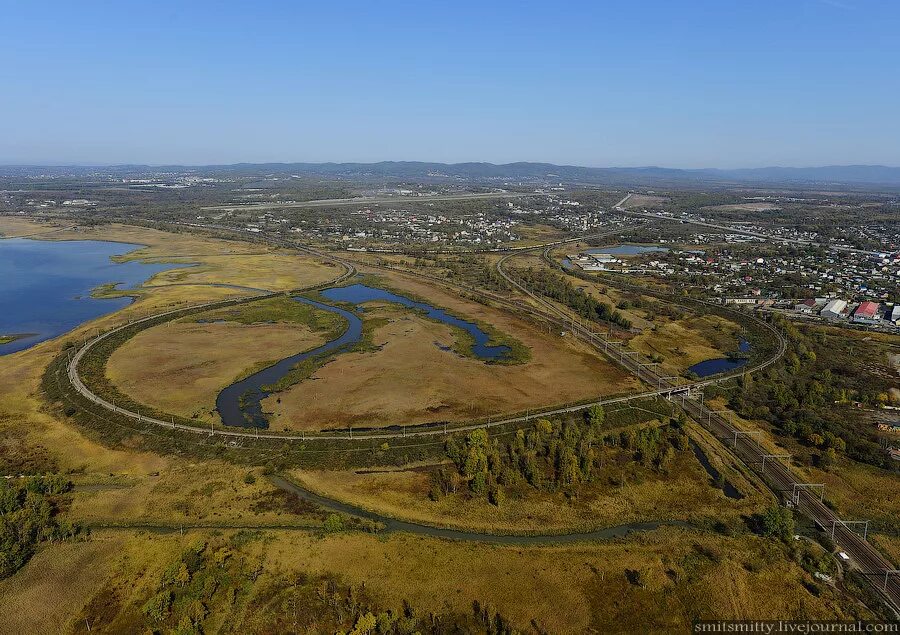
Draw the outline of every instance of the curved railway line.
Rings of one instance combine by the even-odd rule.
[[[790,502],[822,527],[833,530],[835,542],[849,555],[851,562],[889,602],[896,612],[900,606],[900,576],[889,574],[895,568],[877,550],[842,521],[785,463],[770,454],[744,431],[737,428],[694,396],[692,391],[739,375],[762,370],[777,362],[785,353],[787,344],[783,336],[774,326],[755,316],[743,315],[768,332],[777,341],[778,349],[773,355],[749,368],[699,381],[679,383],[678,378],[662,376],[636,352],[611,339],[612,329],[606,335],[596,332],[553,302],[530,290],[503,267],[509,260],[519,254],[542,250],[542,256],[552,263],[550,252],[552,248],[589,237],[579,238],[508,251],[496,263],[497,272],[515,289],[529,298],[534,307],[494,293],[419,273],[407,271],[380,264],[363,263],[272,238],[274,244],[308,253],[340,264],[345,269],[341,275],[328,282],[297,290],[305,291],[341,283],[357,274],[356,266],[388,270],[471,293],[481,298],[569,329],[573,334],[603,353],[651,387],[649,391],[537,412],[528,415],[469,425],[439,428],[424,424],[353,435],[353,431],[294,435],[203,428],[180,425],[146,416],[115,405],[90,391],[79,376],[79,362],[98,342],[136,324],[159,324],[159,320],[234,304],[251,302],[282,294],[268,293],[187,307],[149,316],[117,327],[85,342],[67,361],[66,375],[73,388],[83,397],[112,413],[145,423],[197,434],[285,441],[327,439],[394,439],[417,436],[424,437],[527,421],[534,416],[545,416],[580,410],[595,404],[602,405],[660,396],[676,399],[683,410],[729,447],[734,455],[761,477],[775,493],[789,496]],[[620,228],[591,238],[609,236],[622,232]]]
[[[99,343],[121,332],[141,325],[156,326],[166,321],[222,307],[248,303],[281,295],[284,292],[268,292],[237,299],[222,300],[172,310],[148,316],[119,326],[88,340],[66,362],[66,376],[74,390],[94,404],[110,412],[142,423],[191,433],[236,438],[268,439],[282,441],[350,440],[372,439],[386,440],[410,437],[427,437],[442,436],[450,432],[461,432],[527,422],[537,416],[550,416],[579,411],[594,405],[610,405],[662,396],[666,397],[690,387],[697,388],[728,380],[744,371],[718,375],[712,378],[678,386],[664,386],[647,379],[648,375],[616,344],[597,333],[591,333],[587,328],[563,313],[554,304],[538,299],[543,308],[536,308],[500,295],[471,286],[458,284],[436,277],[377,264],[359,262],[281,241],[273,241],[281,246],[300,250],[338,263],[345,269],[341,275],[332,280],[292,291],[298,293],[339,284],[355,275],[357,266],[386,270],[466,292],[520,314],[525,313],[564,329],[571,329],[574,335],[621,365],[654,388],[646,391],[539,410],[516,416],[504,417],[483,422],[460,425],[421,424],[388,426],[377,429],[323,431],[296,433],[277,433],[255,430],[242,430],[175,423],[173,418],[159,419],[115,404],[92,391],[80,376],[79,366],[84,357]],[[620,228],[589,237],[611,236],[621,232]],[[549,247],[545,244],[527,248],[532,251]],[[552,247],[564,244],[558,241],[548,245]],[[581,240],[588,237],[579,237],[565,242]],[[507,278],[507,274],[501,270],[501,275]]]

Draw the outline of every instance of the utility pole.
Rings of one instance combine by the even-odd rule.
[[[867,540],[867,533],[868,527],[870,520],[858,521],[846,521],[837,519],[832,521],[831,538],[833,542],[835,539],[835,534],[836,526],[839,524],[848,529],[850,529],[849,525],[863,525],[863,540]]]
[[[797,504],[799,504],[800,496],[800,491],[804,490],[812,490],[819,489],[820,493],[820,502],[822,502],[824,498],[824,484],[806,483],[794,483],[793,485],[792,500]]]
[[[753,430],[755,431],[747,431],[734,429],[733,447],[736,448],[739,435],[740,436],[747,436],[754,437],[760,435],[762,431]],[[757,438],[757,445],[759,445],[759,442]]]
[[[774,459],[781,459],[786,460],[788,463],[792,458],[790,454],[762,454],[762,461],[761,472],[764,476],[765,472],[765,464],[767,459],[771,460]]]

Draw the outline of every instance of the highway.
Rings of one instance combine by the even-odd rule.
[[[833,245],[802,239],[787,238],[739,228],[686,218],[666,216],[648,213],[631,211],[626,210],[620,206],[627,198],[619,202],[615,209],[621,213],[647,219],[660,220],[678,223],[683,223],[715,229],[719,231],[759,238],[770,241],[803,246],[814,246],[836,251],[873,256],[878,256],[880,252],[865,250],[838,245]]]
[[[201,207],[202,211],[245,211],[254,210],[335,207],[360,205],[418,203],[445,202],[463,200],[488,200],[498,198],[517,198],[538,196],[542,194],[514,192],[490,192],[488,193],[475,193],[452,195],[375,197],[362,197],[326,199],[320,199],[307,201],[278,203],[253,203],[209,206]]]

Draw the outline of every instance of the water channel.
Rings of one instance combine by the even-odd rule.
[[[359,341],[362,335],[362,322],[356,313],[347,309],[301,297],[294,297],[296,301],[339,315],[347,322],[347,328],[339,337],[311,350],[289,356],[226,387],[217,397],[216,406],[223,423],[227,426],[268,428],[268,420],[262,409],[262,401],[274,392],[271,387],[284,377],[299,363],[308,359],[337,353],[350,348]],[[354,284],[348,286],[325,289],[319,293],[323,298],[336,302],[354,304],[358,312],[363,310],[360,305],[375,301],[396,303],[411,309],[422,311],[427,317],[466,331],[473,339],[471,351],[475,357],[487,361],[500,359],[510,351],[509,347],[500,345],[494,346],[489,344],[490,336],[475,324],[450,315],[446,311],[421,302],[417,302],[385,290],[361,284]]]

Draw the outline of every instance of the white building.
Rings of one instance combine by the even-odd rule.
[[[828,302],[819,315],[824,318],[834,320],[840,320],[846,318],[847,301],[836,299]]]

